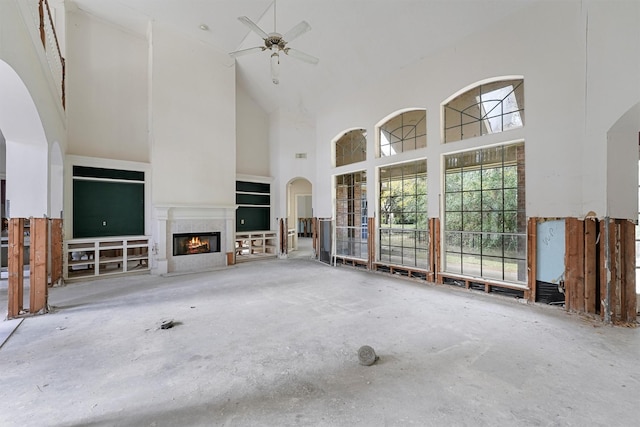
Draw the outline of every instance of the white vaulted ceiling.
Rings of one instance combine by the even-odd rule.
[[[290,46],[319,58],[319,64],[314,66],[286,56],[281,59],[280,85],[271,83],[268,52],[261,52],[236,58],[239,83],[269,113],[280,107],[313,113],[341,94],[374,82],[397,70],[405,67],[464,37],[494,24],[508,15],[538,0],[277,0],[277,30],[282,34],[304,19],[313,29],[291,42]],[[68,0],[67,4],[97,17],[141,34],[145,34],[149,20],[165,23],[226,53],[236,50],[261,45],[263,40],[236,19],[240,16],[247,16],[268,33],[274,31],[273,0]],[[199,28],[203,24],[209,28],[205,31]]]

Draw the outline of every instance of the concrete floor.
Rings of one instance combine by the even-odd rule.
[[[5,426],[312,426],[632,426],[640,424],[640,328],[613,328],[553,307],[524,304],[511,299],[451,287],[430,285],[347,268],[325,266],[299,253],[293,259],[251,262],[211,272],[167,277],[145,275],[71,284],[49,290],[53,313],[25,319],[0,349],[0,425]],[[371,367],[358,364],[357,349],[366,344],[373,347],[381,359]],[[0,288],[0,307],[6,307],[6,280]],[[167,318],[177,323],[172,329],[159,328]]]

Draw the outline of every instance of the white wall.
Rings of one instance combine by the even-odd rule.
[[[27,144],[6,140],[6,148],[8,161],[7,166],[6,196],[9,208],[9,216],[13,218],[18,217],[27,218],[32,217],[43,217],[49,215],[47,203],[48,197],[48,169],[44,167],[37,167],[37,165],[47,165],[48,157],[47,146]]]
[[[429,187],[429,217],[439,216],[441,161],[443,154],[488,144],[525,140],[527,217],[580,217],[593,210],[603,217],[605,210],[606,167],[602,164],[607,155],[606,132],[621,114],[638,100],[639,76],[636,65],[638,58],[638,30],[630,24],[637,21],[638,2],[621,2],[615,9],[597,1],[588,8],[590,25],[597,25],[603,33],[620,21],[625,29],[617,29],[603,46],[597,31],[589,39],[598,55],[587,62],[587,12],[580,1],[563,1],[534,5],[485,31],[456,43],[452,46],[401,71],[376,85],[335,100],[331,108],[319,114],[317,125],[317,177],[314,181],[314,214],[319,217],[332,217],[331,174],[366,169],[372,184],[376,165],[427,156],[428,161]],[[523,76],[525,81],[525,128],[447,144],[441,144],[441,104],[454,94],[481,81],[500,76]],[[406,108],[426,108],[428,144],[426,149],[385,159],[374,159],[375,124],[390,113]],[[331,168],[331,140],[343,130],[361,126],[367,130],[368,158],[366,162],[339,168]],[[606,87],[615,77],[618,67],[625,67],[621,81],[613,85],[613,92],[595,89]],[[375,191],[368,191],[369,205],[375,207]],[[633,170],[629,169],[624,171],[634,179]],[[591,89],[586,100],[587,80]],[[614,108],[606,114],[599,114],[607,108]],[[605,65],[610,58],[614,67]],[[622,94],[622,87],[632,93]],[[599,135],[591,136],[595,129]]]
[[[640,130],[640,112],[637,105],[640,100],[640,1],[618,1],[614,6],[609,2],[589,0],[586,4],[586,18],[588,22],[587,43],[587,71],[585,134],[584,167],[584,183],[583,196],[586,205],[593,197],[597,197],[597,205],[584,207],[594,210],[599,216],[637,220],[638,211],[637,190],[637,170],[638,134]],[[594,177],[594,170],[603,171],[602,162],[606,156],[607,162],[604,178],[599,174]]]
[[[233,64],[228,55],[220,53],[202,43],[177,33],[162,25],[152,24],[151,87],[152,145],[151,149],[152,177],[152,197],[154,205],[193,204],[206,205],[235,205],[236,150],[235,91],[235,72]]]
[[[2,163],[6,164],[7,197],[10,201],[10,216],[15,217],[39,217],[50,214],[48,204],[48,141],[59,141],[62,148],[66,147],[66,135],[64,111],[57,93],[56,85],[46,63],[44,52],[29,7],[30,3],[7,0],[0,3],[0,128],[6,143],[5,157]]]
[[[67,153],[82,156],[144,162],[149,162],[147,77],[148,45],[145,38],[99,20],[79,10],[73,10],[67,15],[67,107],[69,144]]]
[[[266,177],[270,176],[269,148],[269,118],[265,111],[248,95],[246,91],[241,85],[237,84],[236,87],[236,172],[240,174]]]
[[[316,181],[316,136],[314,123],[310,118],[302,114],[280,109],[270,115],[270,142],[271,150],[270,154],[271,166],[274,176],[272,187],[272,205],[275,209],[271,216],[275,219],[287,217],[287,185],[293,178],[304,178],[312,183]],[[306,153],[307,158],[296,158],[296,153]],[[271,228],[276,229],[275,221]]]

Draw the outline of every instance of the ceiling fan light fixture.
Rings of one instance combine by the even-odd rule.
[[[264,43],[263,46],[258,46],[251,48],[239,50],[230,53],[231,56],[236,57],[242,56],[249,53],[268,50],[272,52],[270,60],[272,81],[275,85],[279,83],[279,53],[282,52],[297,59],[314,65],[318,63],[318,58],[297,50],[291,49],[287,44],[312,28],[306,21],[302,21],[283,35],[276,30],[276,1],[274,0],[273,4],[274,14],[274,32],[267,33],[245,15],[237,19],[246,26],[253,32],[261,37]]]
[[[279,84],[279,56],[277,51],[273,53],[272,52],[270,60],[271,68],[271,75],[272,81],[275,85]]]

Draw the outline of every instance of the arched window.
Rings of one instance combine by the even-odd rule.
[[[522,79],[505,80],[479,85],[468,91],[456,97],[444,105],[444,143],[452,142],[522,127],[524,123],[524,83]]]
[[[426,147],[426,110],[413,110],[404,112],[390,119],[379,127],[379,148],[381,157],[391,156],[400,153]]]
[[[347,132],[335,142],[335,166],[338,167],[366,160],[366,131],[363,129],[356,129]]]

